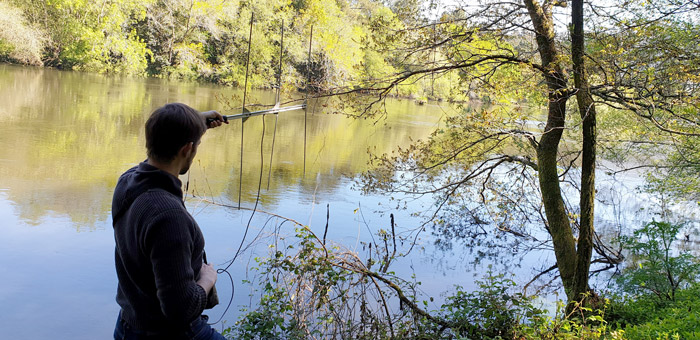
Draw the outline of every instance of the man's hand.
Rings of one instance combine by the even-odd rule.
[[[205,264],[203,263],[199,274],[199,278],[196,283],[202,287],[208,295],[217,280],[217,273],[212,264]]]
[[[228,124],[229,123],[221,114],[216,111],[211,111],[201,112],[202,115],[205,119],[207,123],[207,127],[210,128],[214,128],[220,126],[224,123]]]

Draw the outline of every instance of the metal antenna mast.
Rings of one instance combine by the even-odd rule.
[[[310,36],[308,53],[307,70],[307,85],[306,92],[307,90],[305,102],[308,105],[308,100],[311,89],[311,54],[313,35],[313,24],[310,29]],[[303,175],[305,178],[306,164],[307,142],[307,118],[308,106],[304,110],[304,146],[303,171]]]
[[[242,103],[242,115],[248,112],[245,107],[246,101],[247,87],[249,71],[250,57],[252,37],[252,32],[254,16],[254,12],[251,12],[248,47],[246,66],[246,70],[244,86],[244,91]],[[244,150],[244,124],[248,117],[242,117],[241,124],[241,146],[240,159],[239,182],[239,189],[238,206],[239,210],[241,206],[242,180],[243,154]]]
[[[280,52],[279,58],[278,79],[277,89],[276,96],[276,103],[274,108],[279,108],[280,104],[282,76],[283,53],[284,49],[284,21],[282,18],[281,25]],[[273,137],[270,154],[270,163],[268,171],[267,190],[269,190],[273,158],[274,147],[275,145],[276,133],[278,118],[278,112],[275,112],[275,121],[273,133]]]
[[[268,174],[268,183],[267,187],[269,191],[269,188],[273,156],[278,118],[278,113],[283,112],[305,109],[304,122],[304,175],[306,168],[307,121],[307,105],[309,97],[311,76],[311,50],[313,35],[313,26],[311,26],[311,34],[309,42],[307,78],[307,93],[303,104],[286,106],[282,107],[280,102],[281,94],[282,71],[284,51],[284,21],[282,21],[280,44],[280,58],[278,68],[278,81],[274,107],[269,109],[265,109],[252,112],[246,109],[247,89],[249,74],[250,58],[252,38],[252,33],[254,21],[254,13],[251,13],[245,76],[242,110],[240,114],[228,115],[222,115],[224,122],[234,119],[241,119],[240,163],[239,176],[239,186],[238,209],[241,209],[242,193],[242,184],[244,148],[244,123],[249,118],[255,116],[271,114],[275,114],[275,127],[273,133],[272,150],[270,154],[270,168]],[[207,118],[207,123],[210,123],[215,119],[211,118]]]

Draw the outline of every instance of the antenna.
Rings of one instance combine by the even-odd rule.
[[[250,111],[245,107],[246,103],[247,95],[251,47],[252,41],[252,33],[254,21],[254,13],[251,14],[247,55],[242,110],[240,114],[226,115],[222,115],[224,122],[234,119],[241,119],[240,163],[239,176],[239,186],[238,209],[241,209],[242,193],[242,187],[244,147],[244,124],[247,119],[254,116],[271,114],[275,114],[275,127],[273,133],[272,149],[270,155],[270,168],[268,174],[268,191],[270,181],[273,156],[278,118],[278,113],[282,112],[300,110],[305,110],[304,121],[304,174],[306,167],[306,150],[307,128],[307,104],[309,97],[310,85],[307,83],[307,91],[306,98],[303,104],[285,106],[281,106],[280,100],[281,96],[282,71],[284,51],[284,21],[281,22],[280,55],[277,78],[278,82],[275,98],[275,104],[272,108],[255,111]],[[309,65],[307,72],[307,82],[310,82],[311,76],[310,72],[311,56],[311,47],[313,35],[313,26],[311,26],[311,37],[309,43],[308,61]],[[207,125],[216,119],[214,118],[207,118]]]
[[[311,25],[310,32],[309,47],[308,51],[307,72],[307,90],[305,102],[306,106],[304,112],[304,146],[303,171],[303,175],[305,178],[306,166],[307,142],[307,120],[308,104],[309,94],[311,90],[311,54],[313,35],[313,25]]]
[[[275,108],[279,108],[280,104],[280,99],[282,76],[283,53],[284,47],[284,21],[282,18],[281,25],[280,52],[279,58],[278,79]],[[267,190],[269,190],[273,158],[273,155],[276,137],[276,133],[278,118],[279,117],[277,113],[275,113],[275,122],[273,132],[273,137],[270,154],[270,163],[268,171]]]
[[[227,273],[231,279],[231,273],[227,271],[237,258],[240,253],[244,243],[253,217],[257,209],[258,204],[260,200],[260,186],[262,181],[263,171],[263,147],[265,128],[265,121],[264,115],[271,114],[275,114],[275,128],[273,134],[272,149],[270,155],[270,167],[268,175],[268,190],[269,190],[271,171],[278,116],[278,112],[282,112],[305,109],[304,128],[304,171],[305,173],[306,153],[306,142],[307,104],[309,96],[309,84],[307,84],[307,91],[306,98],[303,104],[281,107],[280,105],[282,74],[283,57],[284,53],[284,19],[281,23],[280,56],[278,71],[278,82],[274,108],[251,112],[245,108],[249,70],[252,36],[254,17],[251,11],[250,27],[246,66],[245,81],[242,108],[241,114],[227,115],[223,115],[223,119],[226,123],[229,119],[241,119],[241,153],[239,179],[239,190],[238,209],[241,209],[242,180],[244,129],[244,124],[247,119],[253,116],[263,115],[263,128],[261,144],[261,164],[257,195],[250,219],[249,219],[241,242],[234,256],[223,269],[218,269],[217,273]],[[310,74],[311,46],[313,34],[313,26],[311,26],[311,37],[309,43],[309,69],[307,72],[307,82],[310,82]],[[231,305],[233,298],[233,291],[231,298],[221,317],[214,324],[221,321]],[[207,123],[210,123],[215,119],[211,118],[207,118]],[[232,288],[235,291],[232,278],[231,280]]]
[[[252,36],[252,32],[254,16],[254,12],[251,12],[248,47],[246,66],[246,70],[244,86],[244,91],[242,105],[242,111],[241,116],[248,112],[245,107],[246,102],[247,88],[248,79],[249,71],[250,57]],[[245,121],[250,117],[248,116],[242,117],[241,124],[241,146],[240,159],[239,182],[239,186],[238,209],[242,208],[241,207],[242,180],[243,157],[244,147],[244,125]]]

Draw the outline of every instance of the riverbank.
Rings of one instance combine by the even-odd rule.
[[[280,82],[286,91],[312,88],[317,92],[336,92],[332,89],[354,89],[380,86],[391,75],[406,71],[411,68],[392,51],[403,43],[395,36],[410,18],[381,2],[369,1],[356,6],[343,2],[303,2],[292,5],[274,0],[257,1],[253,3],[197,1],[195,6],[178,2],[172,3],[119,0],[106,5],[60,1],[47,3],[13,2],[0,4],[0,21],[6,28],[0,31],[0,61],[70,70],[109,74],[149,76],[171,79],[204,81],[226,86],[241,87],[245,84],[255,89],[272,89]],[[464,100],[452,85],[457,79],[456,74],[400,85],[397,97],[434,98]]]
[[[615,339],[643,340],[648,339],[697,339],[700,326],[700,284],[695,261],[683,261],[683,252],[656,263],[656,256],[663,255],[661,249],[653,250],[655,245],[645,244],[642,238],[630,241],[645,250],[646,255],[636,256],[640,268],[628,268],[618,275],[615,285],[595,296],[593,305],[574,304],[568,311],[563,301],[558,301],[555,310],[544,309],[535,296],[522,295],[516,282],[507,275],[487,271],[477,283],[477,288],[468,291],[458,286],[442,294],[440,303],[436,306],[433,298],[421,301],[420,284],[415,277],[403,277],[390,271],[390,264],[398,259],[391,241],[375,245],[375,253],[365,258],[334,243],[327,243],[316,234],[300,225],[294,238],[285,238],[284,244],[271,245],[271,258],[256,258],[255,274],[251,279],[258,286],[252,297],[260,302],[247,310],[235,324],[224,332],[232,339],[255,339],[266,338],[309,339],[313,337],[351,339],[493,339],[580,339],[584,340]],[[651,223],[642,229],[643,234],[656,229],[669,231],[666,240],[675,238],[678,228],[662,223]],[[644,278],[643,282],[634,282],[641,273]],[[670,271],[657,271],[662,266]]]

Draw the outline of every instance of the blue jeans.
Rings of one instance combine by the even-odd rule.
[[[132,328],[121,318],[121,312],[117,319],[117,320],[114,332],[114,340],[181,340],[225,340],[225,338],[215,330],[211,326],[207,324],[208,318],[207,316],[201,316],[192,322],[184,334],[180,333],[156,333],[139,331]]]

